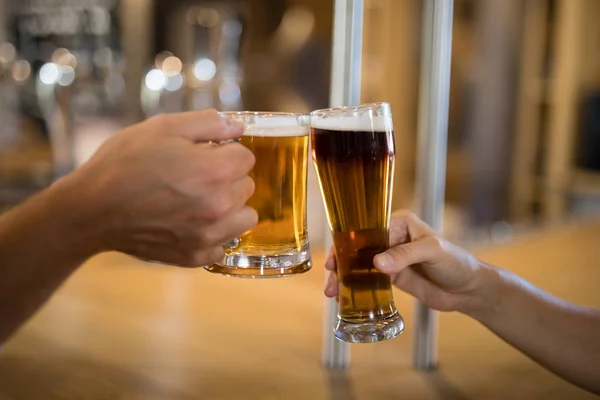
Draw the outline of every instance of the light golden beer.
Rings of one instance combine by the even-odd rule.
[[[394,136],[388,104],[369,105],[316,111],[311,116],[311,135],[313,159],[325,205],[332,236],[337,265],[339,288],[338,322],[335,333],[338,338],[352,342],[370,342],[387,339],[397,335],[403,330],[403,322],[394,304],[390,277],[378,271],[373,265],[373,257],[389,248],[389,226],[395,153]]]
[[[210,271],[233,276],[252,277],[279,277],[308,271],[312,267],[307,233],[306,210],[309,125],[308,115],[275,113],[243,113],[221,113],[227,118],[241,119],[247,128],[239,141],[254,153],[257,162],[250,174],[255,183],[255,191],[247,204],[256,210],[259,216],[259,224],[238,238],[230,245],[225,247],[227,256],[219,263],[206,268]]]
[[[298,136],[261,136],[256,134],[243,136],[240,142],[250,149],[256,156],[256,164],[250,175],[255,183],[255,192],[247,204],[256,210],[259,215],[259,222],[257,226],[240,237],[240,243],[236,251],[252,252],[259,251],[265,254],[277,254],[300,251],[307,241],[306,208],[306,189],[308,154],[308,135]]]

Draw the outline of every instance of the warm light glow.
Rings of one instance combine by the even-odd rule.
[[[181,60],[177,57],[173,56],[169,56],[163,61],[162,66],[162,71],[168,76],[175,76],[181,73],[182,69],[182,64]]]
[[[68,49],[64,48],[59,48],[53,51],[51,58],[52,62],[56,64],[60,64],[59,61],[62,57],[67,56],[71,53]]]
[[[155,67],[159,69],[162,69],[163,64],[165,60],[173,55],[171,52],[167,51],[163,51],[159,53],[158,53],[155,58]]]
[[[50,85],[57,83],[61,75],[61,72],[58,66],[54,63],[45,63],[41,68],[39,72],[39,78],[42,83]]]
[[[198,80],[203,81],[210,81],[215,76],[216,72],[216,67],[215,63],[211,60],[207,58],[202,58],[197,61],[194,65],[194,75]]]
[[[211,8],[206,9],[202,9],[198,12],[197,19],[197,23],[202,26],[209,27],[213,27],[217,24],[219,19],[219,15],[217,11]]]
[[[9,63],[11,62],[15,59],[16,55],[16,50],[14,46],[10,43],[2,43],[4,44],[0,44],[0,63]]]
[[[200,7],[196,6],[191,6],[188,10],[186,14],[186,22],[191,25],[193,25],[196,23],[198,14],[200,10]]]
[[[15,81],[19,83],[26,81],[29,77],[31,73],[31,67],[29,63],[25,60],[17,60],[13,66],[12,72],[12,76]]]
[[[146,75],[145,80],[145,84],[148,89],[152,91],[161,91],[165,86],[167,82],[167,78],[161,70],[157,69],[151,69]]]
[[[72,53],[68,53],[61,56],[58,60],[57,64],[61,66],[68,66],[74,69],[77,65],[77,61],[76,57]]]

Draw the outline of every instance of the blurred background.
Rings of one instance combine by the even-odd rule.
[[[102,141],[123,126],[155,114],[213,107],[222,110],[289,111],[304,112],[328,106],[333,0],[29,0],[0,2],[0,208],[15,205],[86,160]],[[600,16],[600,2],[593,0],[563,1],[553,0],[455,0],[447,187],[446,234],[461,240],[482,240],[509,235],[517,229],[600,211],[600,26],[595,22]],[[411,207],[413,203],[422,3],[418,0],[365,0],[363,102],[388,101],[392,103],[397,141],[396,207]],[[313,241],[321,240],[323,215],[314,175],[310,177],[310,223]]]
[[[411,299],[399,291],[394,295],[407,323],[407,333],[393,341],[353,348],[353,368],[350,377],[322,372],[319,366],[321,332],[323,239],[326,232],[324,211],[312,167],[309,176],[308,223],[316,271],[292,279],[266,282],[231,280],[206,273],[161,268],[111,254],[94,259],[75,275],[40,314],[3,349],[0,365],[0,397],[10,399],[88,398],[183,399],[201,398],[320,399],[388,398],[427,399],[512,398],[577,399],[591,398],[538,367],[477,324],[458,314],[442,314],[440,341],[441,372],[418,376],[410,365],[410,336],[413,325]],[[0,0],[0,209],[12,208],[84,162],[101,143],[121,128],[158,113],[202,109],[305,112],[328,106],[334,0]],[[455,0],[444,234],[465,245],[491,245],[481,255],[526,277],[550,292],[580,304],[600,307],[597,283],[600,278],[599,225],[586,226],[600,208],[600,0]],[[397,150],[394,207],[414,208],[422,0],[365,0],[362,102],[387,101],[392,104]],[[73,377],[82,382],[78,390]]]

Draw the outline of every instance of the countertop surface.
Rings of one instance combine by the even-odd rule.
[[[395,291],[397,306],[405,318],[406,330],[400,337],[386,342],[352,346],[352,365],[346,373],[325,371],[320,364],[323,303],[323,251],[314,251],[314,270],[293,278],[264,280],[243,280],[213,275],[201,269],[193,270],[148,264],[114,253],[98,255],[76,272],[44,308],[7,343],[0,354],[0,400],[107,399],[412,399],[590,399],[595,397],[572,386],[539,367],[474,321],[456,313],[441,314],[439,322],[439,368],[436,372],[419,373],[411,367],[414,303],[408,295]],[[508,244],[477,249],[476,254],[488,261],[512,270],[544,289],[573,302],[600,308],[600,222],[586,222],[527,234]]]

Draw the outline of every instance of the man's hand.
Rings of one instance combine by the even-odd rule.
[[[390,249],[374,257],[374,265],[378,270],[391,276],[394,285],[424,302],[427,306],[442,311],[465,310],[478,302],[474,295],[478,290],[481,274],[486,267],[468,252],[448,242],[439,236],[426,224],[409,211],[399,210],[392,215],[390,229]],[[338,292],[335,258],[332,251],[326,263],[326,268],[332,272],[325,289],[325,294],[330,297],[336,296]]]
[[[254,226],[258,220],[257,213],[245,204],[254,191],[254,182],[248,175],[255,162],[253,154],[241,144],[231,143],[220,146],[212,143],[238,138],[243,132],[243,125],[224,121],[214,109],[186,113],[157,116],[123,130],[107,141],[89,161],[68,177],[82,202],[79,208],[92,208],[90,223],[99,226],[98,251],[116,250],[143,258],[188,267],[212,264],[225,254],[220,246]]]

